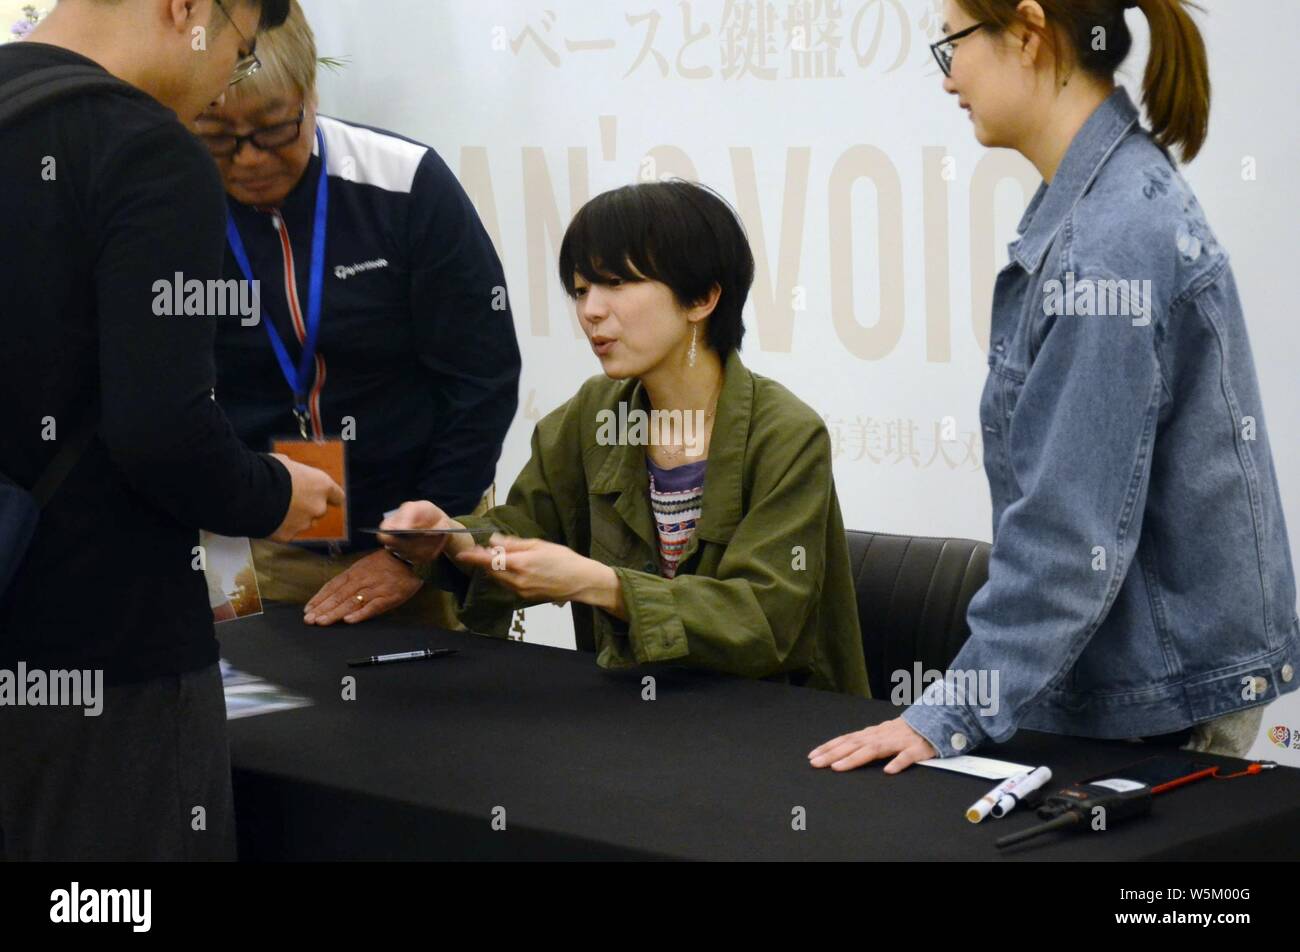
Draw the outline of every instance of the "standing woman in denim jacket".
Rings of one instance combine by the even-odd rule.
[[[900,718],[828,741],[809,754],[813,766],[845,770],[888,757],[887,773],[931,756],[955,756],[1026,729],[1102,738],[1137,739],[1241,756],[1254,742],[1263,705],[1297,688],[1297,623],[1294,575],[1268,433],[1241,306],[1229,262],[1168,150],[1192,160],[1207,137],[1210,88],[1204,43],[1181,0],[945,0],[945,38],[934,45],[948,91],[968,113],[981,145],[1017,149],[1045,179],[1025,213],[994,291],[988,379],[979,405],[995,528],[988,580],[969,608],[970,637],[951,665],[957,672],[999,672],[997,704],[979,704],[937,681]],[[1132,45],[1124,11],[1133,6],[1146,15],[1153,41],[1142,87],[1150,132],[1114,75]]]

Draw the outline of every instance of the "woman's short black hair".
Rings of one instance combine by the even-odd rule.
[[[742,311],[754,278],[754,260],[742,222],[728,202],[707,186],[682,180],[632,184],[595,196],[580,209],[566,231],[559,253],[559,277],[569,297],[575,297],[575,274],[592,283],[603,283],[614,277],[629,281],[652,279],[669,286],[681,306],[688,307],[706,298],[715,283],[722,289],[719,300],[708,320],[706,342],[723,360],[740,347],[744,334]]]

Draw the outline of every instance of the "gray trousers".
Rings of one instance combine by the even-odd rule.
[[[1241,758],[1245,758],[1255,741],[1260,729],[1264,707],[1262,705],[1235,712],[1195,726],[1191,737],[1183,749],[1191,751],[1206,752]]]
[[[1215,719],[1197,724],[1186,730],[1156,737],[1140,738],[1129,738],[1132,742],[1164,747],[1176,747],[1186,751],[1203,752],[1239,758],[1246,758],[1259,733],[1264,706],[1260,705],[1224,715]]]
[[[104,687],[102,714],[87,718],[82,707],[0,707],[0,861],[157,860],[235,860],[234,815],[224,699],[219,668],[214,665],[199,671],[134,684]]]

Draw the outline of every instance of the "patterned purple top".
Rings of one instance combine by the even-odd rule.
[[[706,460],[699,460],[669,469],[662,468],[647,457],[647,464],[650,476],[650,500],[656,523],[659,542],[661,575],[668,579],[674,578],[684,550],[697,525],[701,512]]]

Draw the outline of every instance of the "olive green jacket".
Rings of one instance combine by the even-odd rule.
[[[599,411],[650,407],[641,382],[592,377],[570,400],[540,421],[533,434],[531,457],[511,489],[506,503],[479,516],[459,518],[469,528],[490,528],[519,537],[548,539],[616,569],[629,621],[584,604],[572,605],[577,647],[595,651],[601,667],[620,668],[652,662],[671,662],[869,696],[847,544],[833,479],[829,436],[821,418],[780,384],[748,371],[733,351],[726,363],[705,473],[702,514],[673,580],[659,575],[657,528],[650,504],[646,454],[643,445],[601,445]],[[458,617],[471,630],[504,636],[513,610],[529,604],[490,580],[490,570],[477,570],[468,578],[444,557],[421,573],[458,595]]]

